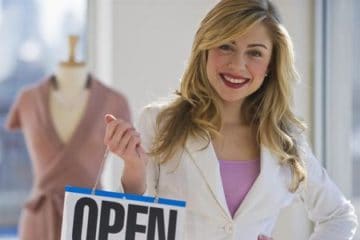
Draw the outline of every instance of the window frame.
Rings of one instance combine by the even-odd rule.
[[[352,66],[350,62],[344,60],[348,56],[352,56],[353,40],[351,36],[352,32],[348,30],[356,25],[352,19],[354,12],[346,11],[348,9],[353,9],[354,0],[342,1],[337,1],[317,0],[315,3],[315,27],[314,31],[315,35],[314,54],[314,88],[313,92],[314,106],[313,110],[314,132],[314,147],[315,153],[322,161],[323,165],[332,179],[354,206],[359,218],[360,210],[360,198],[353,198],[353,173],[352,169],[353,159],[351,151],[352,115]],[[359,229],[355,238],[359,238],[360,232]],[[341,84],[335,81],[341,79]],[[336,14],[332,13],[336,10]]]

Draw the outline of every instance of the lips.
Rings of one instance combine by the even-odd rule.
[[[247,84],[250,80],[250,78],[246,78],[241,76],[237,76],[226,74],[220,74],[220,76],[225,85],[231,88],[237,89],[242,87]]]

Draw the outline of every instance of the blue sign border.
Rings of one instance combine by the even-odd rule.
[[[102,196],[107,197],[124,199],[145,202],[155,203],[179,207],[185,207],[187,202],[183,201],[170,199],[162,198],[158,198],[156,199],[155,197],[123,193],[117,192],[113,192],[95,189],[95,196]],[[93,195],[92,193],[92,189],[88,188],[77,187],[71,186],[66,186],[65,188],[65,192],[79,193],[84,194]]]

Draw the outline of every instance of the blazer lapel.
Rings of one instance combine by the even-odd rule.
[[[291,180],[291,170],[286,166],[280,166],[278,159],[268,148],[261,146],[260,167],[260,173],[249,191],[240,205],[234,216],[234,220],[240,218],[245,220],[250,219],[254,220],[279,212],[279,205],[286,205],[285,201],[291,201],[293,197],[288,197],[293,194],[287,191]],[[207,140],[199,138],[192,137],[187,140],[185,145],[185,149],[196,166],[207,185],[209,189],[226,216],[231,219],[232,217],[228,209],[221,178],[219,163],[212,144],[207,142]]]
[[[289,194],[288,187],[290,183],[288,180],[290,179],[291,175],[290,169],[286,167],[281,166],[278,161],[278,158],[272,154],[268,148],[261,146],[260,169],[260,173],[238,209],[233,217],[235,218],[246,215],[249,216],[253,219],[257,217],[263,217],[273,212],[278,210],[277,206],[274,206],[275,203],[279,203],[283,198]]]
[[[216,200],[224,212],[227,217],[231,218],[230,212],[229,212],[226,201],[220,173],[219,163],[217,158],[212,144],[205,139],[201,138],[189,137],[185,144],[185,148],[194,164],[195,164],[207,185],[213,196]]]

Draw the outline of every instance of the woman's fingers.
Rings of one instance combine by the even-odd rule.
[[[132,153],[136,153],[137,155],[137,157],[141,158],[141,157],[137,151],[137,146],[139,146],[141,142],[140,135],[138,134],[134,135],[132,135],[124,152],[125,155],[132,154]]]
[[[113,137],[115,133],[117,128],[119,125],[117,121],[115,120],[113,120],[106,123],[106,129],[104,139],[104,143],[105,145],[109,145],[109,144]]]
[[[137,152],[136,147],[140,145],[141,140],[140,139],[140,134],[133,128],[131,124],[121,119],[117,119],[113,116],[109,114],[106,114],[104,120],[106,124],[106,130],[104,139],[104,143],[109,147],[110,151],[117,153],[120,157],[133,159],[134,157],[137,158],[142,157]]]
[[[114,145],[115,143],[116,142],[111,143],[116,137],[119,142],[119,139],[127,130],[128,129],[132,128],[132,125],[120,119],[109,119],[111,118],[106,116],[105,119],[106,122],[107,120],[106,133],[105,131],[104,143],[107,145]]]
[[[142,149],[140,143],[141,145],[140,135],[129,123],[121,119],[117,119],[112,116],[107,114],[104,118],[106,125],[106,130],[104,138],[104,143],[108,146],[109,150],[117,155],[124,160],[124,168],[122,178],[122,183],[125,191],[133,193],[142,194],[145,192],[146,184],[145,185],[146,175],[146,166],[147,158],[145,154],[139,154],[139,149]]]
[[[127,129],[125,132],[125,133],[119,131],[117,134],[117,136],[114,136],[114,141],[116,145],[117,143],[117,151],[121,156],[124,153],[125,149],[127,146],[129,141],[132,136],[132,129]]]
[[[126,133],[121,133],[119,130],[119,135],[122,135],[120,136],[116,136],[116,138],[114,137],[115,140],[114,141],[118,143],[117,150],[119,154],[124,154],[125,151],[128,147],[130,140],[135,136],[139,136],[139,135],[135,130],[134,128],[129,128],[124,132]]]

